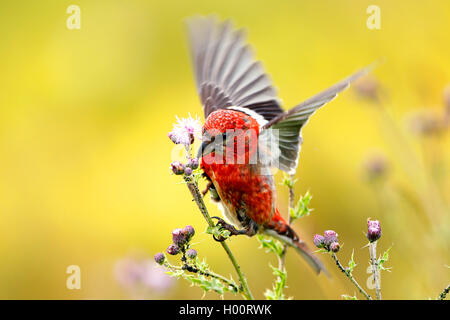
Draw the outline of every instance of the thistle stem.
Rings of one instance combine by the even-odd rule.
[[[205,204],[202,196],[198,188],[196,181],[192,178],[185,175],[184,179],[190,192],[191,192],[193,198],[205,219],[210,227],[215,227],[214,223],[209,214]],[[248,286],[247,281],[239,266],[236,259],[225,241],[220,242],[220,243],[227,254],[236,271],[238,275],[241,287],[239,291],[240,291],[247,300],[255,300]]]
[[[372,271],[374,279],[376,294],[377,300],[381,300],[381,288],[380,277],[377,258],[376,253],[376,249],[377,241],[376,241],[369,243],[369,250],[372,268]]]
[[[289,177],[290,180],[288,184],[289,194],[289,201],[288,214],[289,212],[288,219],[290,225],[291,223],[291,217],[290,212],[292,208],[293,210],[294,204],[294,186],[293,179],[294,181],[294,176],[292,173]],[[283,248],[283,252],[279,258],[279,269],[283,271],[285,270],[286,256],[288,245],[284,244]]]
[[[340,270],[344,273],[351,282],[357,287],[361,294],[363,294],[368,300],[372,300],[371,296],[365,292],[365,291],[358,283],[354,278],[350,272],[350,271],[345,269],[340,262],[337,257],[335,253],[332,253],[331,256]]]
[[[232,287],[235,292],[239,292],[239,288],[238,287],[233,281],[213,272],[208,270],[207,271],[203,271],[198,269],[194,266],[192,266],[186,263],[181,267],[171,265],[167,263],[166,262],[166,267],[172,270],[185,270],[192,273],[198,273],[198,274],[217,279],[217,280],[221,281],[231,287]]]
[[[448,285],[439,296],[438,299],[439,300],[444,300],[449,292],[450,292],[450,285]]]

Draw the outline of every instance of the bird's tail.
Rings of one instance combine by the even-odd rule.
[[[304,241],[300,239],[296,233],[290,226],[283,218],[280,214],[277,209],[270,222],[265,225],[264,233],[275,238],[292,247],[299,253],[318,274],[322,271],[328,276],[328,273],[321,261],[315,256]]]

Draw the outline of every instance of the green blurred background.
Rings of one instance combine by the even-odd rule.
[[[311,244],[312,235],[327,229],[336,229],[343,244],[339,257],[345,265],[354,249],[358,266],[354,273],[364,287],[367,279],[368,253],[365,235],[367,217],[381,220],[383,235],[377,247],[382,251],[392,246],[390,261],[391,271],[382,273],[383,297],[389,299],[434,299],[448,283],[450,272],[449,175],[449,136],[444,124],[446,111],[448,120],[450,105],[445,112],[444,89],[450,81],[450,5],[449,1],[241,1],[84,1],[1,1],[0,9],[0,299],[112,299],[145,298],[181,299],[202,298],[202,292],[182,281],[168,283],[171,288],[161,291],[154,287],[137,294],[117,279],[117,263],[123,259],[146,259],[170,245],[172,229],[190,224],[196,228],[199,255],[207,258],[214,271],[227,275],[234,273],[222,249],[204,233],[205,223],[180,178],[170,174],[173,145],[166,136],[176,118],[202,113],[194,85],[183,23],[184,19],[194,14],[216,13],[220,18],[232,18],[237,26],[247,28],[250,41],[278,89],[286,109],[373,61],[384,58],[368,84],[363,82],[359,90],[351,89],[316,114],[305,129],[296,190],[297,197],[310,189],[314,212],[296,223],[295,228]],[[295,253],[288,252],[288,295],[298,299],[341,299],[341,294],[355,294],[355,290],[325,255],[321,257],[331,271],[333,278],[317,277]],[[276,264],[275,258],[261,250],[256,238],[234,238],[230,244],[257,298],[272,284],[273,278],[269,263]],[[67,290],[66,285],[66,267],[79,264],[82,277],[80,290]],[[368,30],[366,7],[376,3],[381,9],[381,30]],[[81,30],[68,30],[66,8],[72,4],[81,7]],[[367,167],[375,153],[387,168],[378,178],[367,180]],[[287,213],[287,189],[279,185],[279,208]],[[367,94],[366,87],[376,91],[378,100]],[[207,200],[211,214],[218,214],[216,207]],[[204,298],[217,299],[218,295],[209,292]]]

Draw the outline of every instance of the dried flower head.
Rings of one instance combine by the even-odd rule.
[[[182,118],[180,119],[177,115],[177,122],[173,125],[173,129],[168,135],[171,140],[176,144],[182,144],[187,148],[193,143],[195,138],[201,139],[201,123],[197,115],[194,119],[190,114],[188,118]]]

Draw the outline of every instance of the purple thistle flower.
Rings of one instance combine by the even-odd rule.
[[[180,251],[179,247],[175,244],[171,244],[166,250],[167,253],[171,255],[177,255]]]
[[[186,167],[184,171],[185,175],[189,176],[191,175],[193,171],[192,168],[188,167]]]
[[[380,238],[382,233],[380,224],[378,220],[370,220],[370,217],[367,222],[368,222],[368,226],[367,237],[370,242],[372,242],[376,241]]]
[[[316,234],[313,239],[314,245],[318,248],[323,248],[324,246],[324,237],[322,235]]]
[[[199,166],[199,160],[196,158],[192,158],[190,159],[189,159],[186,165],[188,167],[192,169],[197,169]]]
[[[154,255],[154,259],[157,264],[162,265],[164,262],[165,261],[165,257],[163,253],[157,253]]]
[[[187,238],[187,241],[190,241],[193,236],[194,236],[195,232],[194,228],[190,225],[189,225],[187,226],[183,229],[183,230]]]
[[[177,161],[175,161],[171,163],[171,169],[174,174],[179,175],[183,174],[185,172],[185,168],[183,164]]]
[[[174,229],[172,232],[172,237],[173,243],[179,247],[180,247],[186,243],[187,241],[187,239],[186,234],[185,234],[183,229],[179,228],[178,229]]]
[[[339,243],[337,242],[333,242],[332,244],[331,242],[330,249],[331,251],[335,253],[337,253],[339,251],[340,247]]]
[[[338,234],[335,231],[331,230],[326,230],[324,233],[324,242],[325,246],[330,246],[333,242],[337,242],[338,241],[337,236],[338,238]]]
[[[174,124],[173,129],[168,135],[171,140],[176,144],[182,144],[187,148],[193,143],[195,138],[201,139],[201,125],[200,121],[198,117],[192,118],[189,114],[189,117],[180,119],[177,115],[177,122]]]
[[[186,252],[186,256],[190,259],[195,259],[197,255],[197,251],[194,249],[190,249]]]

